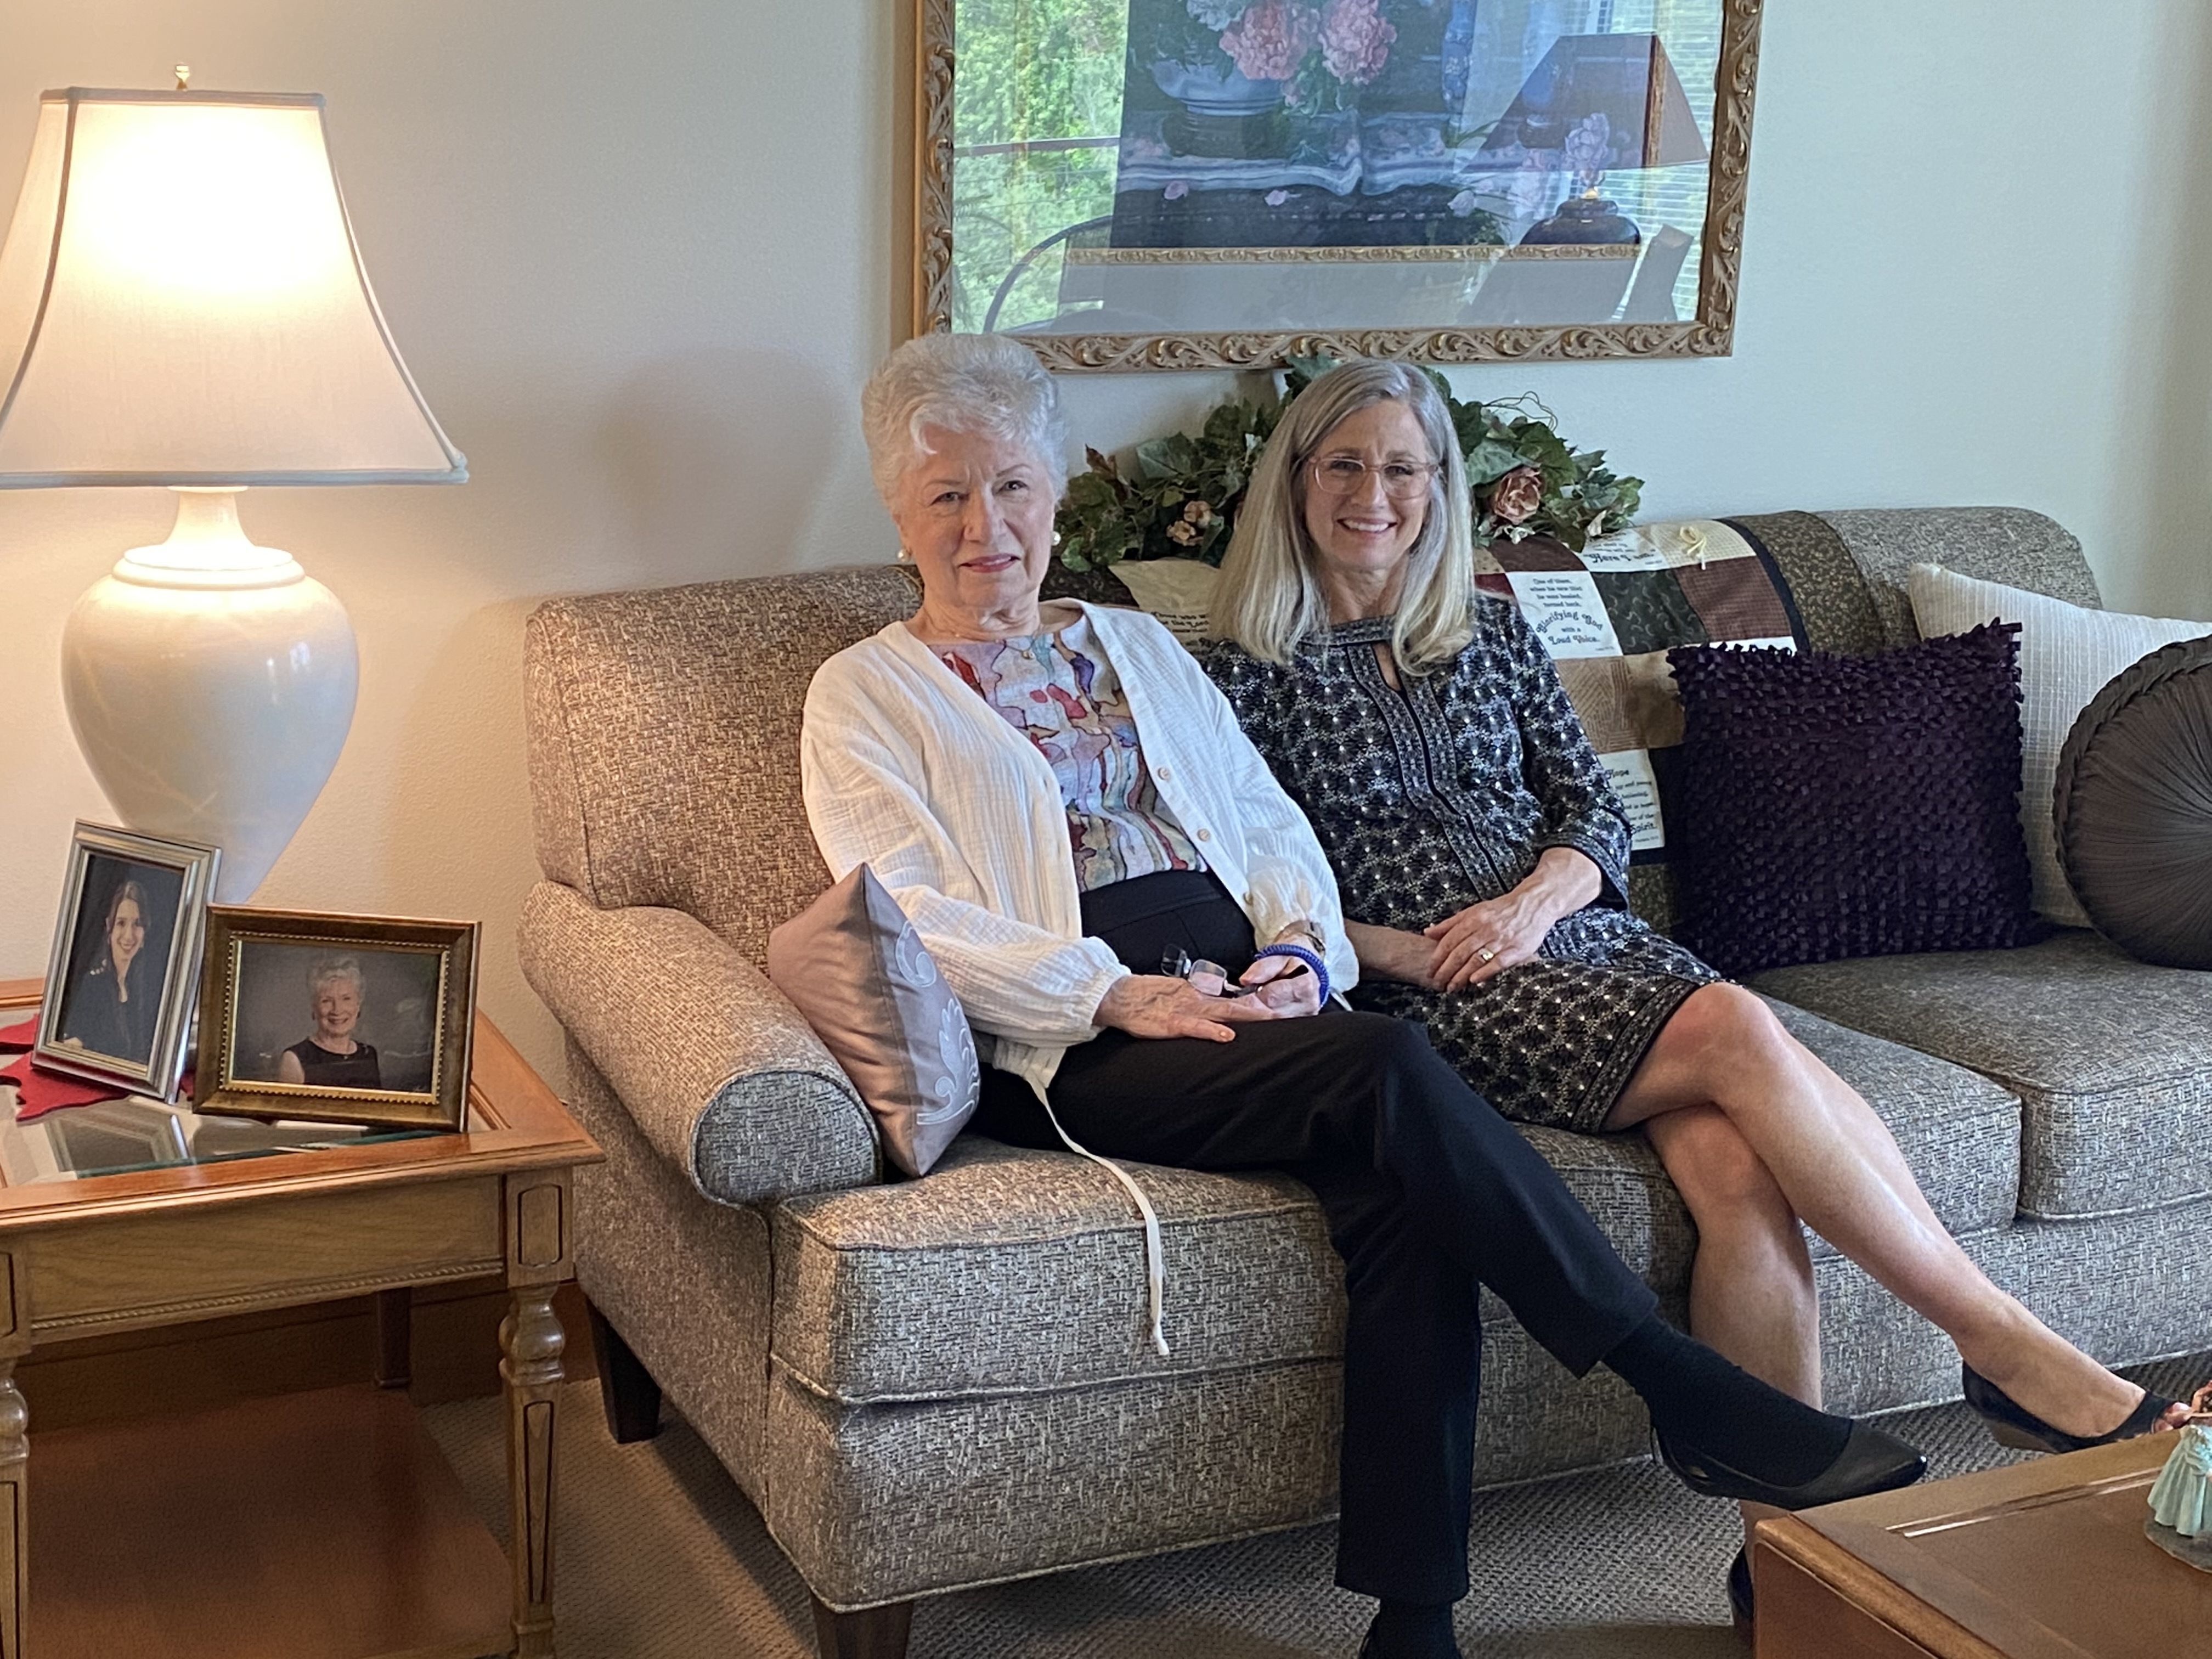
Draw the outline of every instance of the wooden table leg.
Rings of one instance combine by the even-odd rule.
[[[24,1265],[19,1255],[0,1254],[0,1659],[23,1659],[22,1637],[27,1605],[27,1406],[13,1374],[17,1361],[30,1347],[27,1301],[21,1281]]]
[[[404,1285],[375,1292],[374,1304],[378,1355],[375,1381],[380,1389],[405,1389],[411,1383],[411,1323],[412,1287]]]
[[[556,1425],[566,1336],[552,1306],[553,1295],[571,1271],[567,1225],[570,1197],[567,1170],[510,1176],[506,1181],[507,1272],[512,1305],[501,1327],[501,1370],[508,1422],[507,1439],[515,1650],[518,1659],[541,1659],[554,1653],[554,1522],[556,1492]]]

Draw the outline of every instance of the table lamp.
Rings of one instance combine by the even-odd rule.
[[[131,550],[76,605],[62,641],[64,700],[80,749],[115,810],[131,829],[222,848],[218,902],[249,897],[291,838],[332,770],[350,725],[358,675],[355,641],[343,606],[287,552],[250,543],[239,524],[238,495],[249,485],[463,483],[467,471],[415,386],[376,306],[327,151],[321,95],[194,92],[181,65],[175,90],[67,89],[44,94],[25,180],[0,257],[0,488],[167,485],[178,492],[174,528],[164,544]]]

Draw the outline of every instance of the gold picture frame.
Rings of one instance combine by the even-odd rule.
[[[1432,324],[1394,318],[1369,325],[1315,315],[1243,319],[1236,327],[1176,326],[1170,301],[1128,326],[1085,328],[1080,301],[1047,326],[1018,322],[1000,330],[997,306],[1024,271],[1018,262],[1000,283],[991,307],[980,307],[976,296],[994,267],[956,279],[956,165],[962,155],[1107,143],[1103,138],[956,145],[956,0],[915,0],[913,18],[912,264],[909,331],[1006,331],[1026,343],[1048,368],[1068,372],[1273,368],[1298,356],[1369,356],[1444,363],[1501,361],[1663,358],[1728,356],[1733,346],[1742,249],[1749,151],[1763,0],[1711,0],[1719,41],[1712,56],[1712,103],[1698,137],[1705,153],[1702,220],[1693,229],[1662,227],[1667,256],[1677,263],[1643,281],[1620,268],[1620,246],[1547,242],[1422,246],[1078,246],[1069,231],[1057,232],[1063,308],[1072,270],[1085,282],[1111,283],[1117,267],[1148,265],[1155,293],[1255,293],[1255,266],[1281,275],[1307,266],[1337,295],[1355,295],[1364,271],[1389,283],[1425,266],[1415,279],[1449,299]],[[1546,279],[1571,283],[1593,308],[1610,303],[1618,319],[1522,320],[1573,303],[1530,300]],[[1660,78],[1652,79],[1644,125],[1655,139],[1662,124]],[[1190,14],[1237,12],[1238,0],[1191,0]],[[1123,176],[1115,177],[1114,224],[1090,239],[1120,237]],[[1695,273],[1693,308],[1679,320],[1674,306]],[[1190,115],[1188,124],[1249,122],[1264,118]],[[1653,50],[1666,85],[1682,94],[1660,46]],[[1632,149],[1632,118],[1615,124],[1616,143]],[[1654,234],[1637,250],[1648,268],[1662,245]],[[1358,305],[1355,298],[1314,305],[1316,313]],[[1636,159],[1647,167],[1668,163],[1648,148]],[[1569,204],[1563,201],[1547,223],[1565,222]],[[1492,293],[1522,296],[1480,304],[1492,283]],[[1131,28],[1141,6],[1162,0],[1130,0]],[[1449,137],[1464,146],[1488,128]],[[1027,260],[1053,239],[1046,237],[1018,256]],[[1267,192],[1267,201],[1299,193],[1295,187]],[[1683,118],[1679,106],[1667,119],[1676,131]],[[1394,0],[1370,0],[1380,16]],[[1301,74],[1309,76],[1323,54],[1317,51]],[[1114,306],[1103,301],[1098,314],[1114,319]],[[1032,223],[1014,236],[1017,244],[1037,229]],[[1425,9],[1452,12],[1450,0]],[[1516,98],[1500,121],[1523,107]],[[1401,295],[1395,307],[1420,304]],[[973,222],[991,222],[981,209]]]
[[[192,1104],[201,1113],[398,1128],[459,1130],[465,1123],[477,965],[478,923],[213,905],[209,910]]]

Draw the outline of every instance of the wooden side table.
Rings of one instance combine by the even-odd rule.
[[[572,1171],[600,1152],[489,1018],[477,1018],[467,1132],[0,1186],[0,1659],[58,1659],[81,1654],[286,1656],[286,1659],[472,1659],[489,1651],[552,1655],[556,1429],[564,1338],[552,1297],[572,1274]],[[489,1275],[503,1275],[512,1304],[501,1328],[513,1541],[505,1563],[404,1401],[371,1389],[252,1402],[186,1419],[64,1430],[40,1437],[57,1471],[31,1516],[29,1415],[13,1369],[40,1340],[118,1332]],[[0,1011],[34,1003],[37,981],[0,981]],[[502,1580],[490,1589],[507,1628],[485,1630],[484,1563]],[[306,1497],[314,1513],[288,1517],[279,1500]],[[435,1581],[421,1592],[406,1583],[410,1568]]]

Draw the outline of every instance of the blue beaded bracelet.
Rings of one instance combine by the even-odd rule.
[[[1317,978],[1319,984],[1319,1005],[1326,1006],[1331,994],[1331,982],[1325,962],[1317,953],[1301,945],[1279,942],[1263,947],[1255,953],[1256,957],[1291,957],[1301,961]]]

